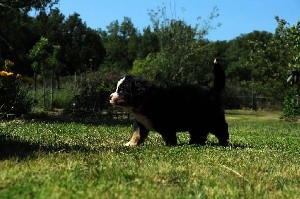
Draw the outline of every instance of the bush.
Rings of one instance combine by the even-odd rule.
[[[30,111],[33,104],[33,100],[28,96],[28,87],[26,87],[24,82],[25,78],[21,78],[21,76],[19,75],[14,75],[13,73],[4,71],[0,71],[0,94],[1,92],[0,99],[0,113],[5,114],[15,114],[18,116],[23,115],[21,114],[26,114]]]
[[[67,112],[71,110],[73,112],[82,115],[97,113],[101,113],[103,110],[107,110],[110,108],[109,101],[109,97],[112,92],[113,91],[117,81],[124,75],[122,72],[118,72],[113,70],[109,71],[98,71],[90,73],[84,74],[82,80],[80,87],[80,92],[74,98],[69,105]]]

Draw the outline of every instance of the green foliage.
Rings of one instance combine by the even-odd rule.
[[[129,148],[121,146],[128,140],[131,128],[117,125],[87,125],[71,123],[57,123],[16,121],[7,123],[0,123],[0,168],[1,183],[0,197],[5,198],[25,198],[29,196],[35,198],[198,198],[296,198],[300,195],[299,184],[299,138],[300,126],[278,120],[279,113],[273,112],[232,111],[227,113],[231,135],[231,146],[225,148],[216,146],[217,140],[213,137],[209,137],[208,146],[187,146],[188,135],[184,133],[179,133],[181,145],[176,147],[165,147],[161,137],[153,132],[145,144],[137,148]]]

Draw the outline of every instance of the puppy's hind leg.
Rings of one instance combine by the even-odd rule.
[[[149,130],[147,129],[141,124],[137,122],[134,122],[133,129],[133,133],[131,138],[130,141],[125,144],[125,146],[127,146],[134,147],[139,145],[143,143],[148,136],[149,132]]]
[[[159,134],[161,134],[163,139],[165,142],[167,146],[173,146],[177,145],[177,141],[176,132],[162,132]]]
[[[228,129],[228,125],[225,121],[223,122],[222,123],[218,125],[218,127],[214,129],[212,133],[218,138],[219,142],[220,145],[223,146],[228,146],[229,142],[229,134]]]
[[[205,145],[206,141],[207,141],[207,137],[208,133],[207,131],[200,130],[196,131],[198,130],[191,130],[189,131],[190,135],[190,139],[189,144],[204,145]]]

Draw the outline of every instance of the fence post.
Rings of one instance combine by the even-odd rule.
[[[252,108],[253,110],[257,110],[257,105],[256,92],[252,92]]]

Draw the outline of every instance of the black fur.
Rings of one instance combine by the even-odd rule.
[[[135,118],[135,134],[132,139],[127,145],[137,145],[143,143],[147,137],[150,130],[158,131],[167,145],[177,145],[176,131],[189,131],[190,135],[190,144],[205,144],[209,132],[213,134],[218,138],[220,145],[227,145],[229,140],[228,126],[226,122],[221,97],[221,93],[225,85],[225,76],[224,72],[219,64],[214,63],[214,85],[212,88],[191,86],[177,86],[164,88],[155,85],[147,81],[131,76],[127,76],[120,82],[116,92],[111,95],[110,103],[123,108],[128,111],[132,112]],[[137,141],[132,141],[135,137]]]

